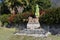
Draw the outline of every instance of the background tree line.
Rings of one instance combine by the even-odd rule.
[[[36,4],[38,4],[40,9],[46,9],[50,7],[51,5],[51,4],[50,0],[3,0],[1,4],[1,14],[10,14],[11,12],[10,8],[13,9],[13,7],[15,11],[16,7],[22,6],[24,8],[23,12],[30,11],[34,13],[35,12],[35,8]]]

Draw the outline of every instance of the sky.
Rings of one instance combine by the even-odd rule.
[[[0,0],[0,4],[2,1]]]
[[[56,7],[60,7],[60,0],[51,0],[52,4],[52,6]]]

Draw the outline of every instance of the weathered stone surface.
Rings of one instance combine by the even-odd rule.
[[[29,20],[27,24],[27,28],[30,29],[35,29],[40,27],[40,24],[38,18],[35,18],[29,17]]]
[[[34,30],[29,29],[25,29],[25,30],[20,31],[20,33],[25,32],[23,33],[32,34],[41,34],[44,33],[42,34],[46,33],[46,31],[42,29],[32,29]]]
[[[17,32],[16,35],[25,35],[30,36],[41,37],[47,37],[48,35],[47,36],[47,31],[46,31],[43,29],[32,29],[34,30],[30,29],[23,29],[25,30],[21,30],[18,34]]]
[[[40,27],[40,24],[38,23],[28,23],[27,26],[28,29],[35,29]]]

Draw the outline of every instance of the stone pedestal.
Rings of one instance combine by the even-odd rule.
[[[27,24],[27,29],[36,29],[40,28],[40,24],[38,18],[35,18],[29,17],[29,20]]]
[[[24,35],[28,36],[41,37],[46,37],[47,36],[46,33],[47,33],[46,30],[45,30],[41,28],[40,29],[40,24],[38,20],[38,18],[35,18],[29,17],[29,20],[27,24],[27,29],[24,29],[17,33],[15,34],[18,35]]]
[[[28,23],[27,25],[27,29],[36,29],[40,28],[40,23]]]

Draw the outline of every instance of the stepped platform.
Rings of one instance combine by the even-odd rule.
[[[46,30],[42,29],[23,29],[25,30],[21,30],[21,31],[16,33],[15,35],[24,35],[29,36],[40,37],[47,37],[48,35],[47,34],[48,32]]]

